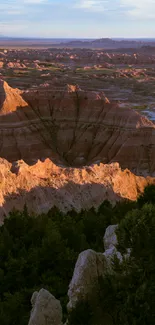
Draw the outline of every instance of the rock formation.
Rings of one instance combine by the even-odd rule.
[[[95,325],[102,324],[112,324],[110,315],[107,315],[102,309],[100,305],[100,279],[108,273],[114,272],[112,268],[114,256],[116,256],[122,263],[123,257],[117,249],[117,237],[116,233],[117,225],[110,225],[106,230],[104,237],[105,253],[97,253],[90,249],[83,252],[79,255],[74,271],[72,279],[70,283],[68,292],[69,302],[67,306],[69,314],[77,307],[79,303],[89,302],[90,305],[93,312],[94,323]],[[125,256],[127,258],[130,254],[130,249],[127,253]]]
[[[119,260],[121,263],[123,258],[121,254],[117,249],[118,240],[117,239],[116,231],[118,227],[118,225],[109,225],[111,226],[107,227],[104,237],[104,245],[105,251],[103,255],[105,256],[109,270],[111,269],[113,261],[113,258],[116,256]]]
[[[123,258],[121,254],[117,249],[117,237],[116,233],[117,225],[110,225],[106,230],[104,237],[104,241],[105,253],[97,253],[94,251],[89,249],[81,253],[78,258],[74,271],[72,279],[69,286],[68,295],[69,298],[68,309],[69,312],[76,308],[77,303],[82,301],[86,301],[92,298],[92,293],[94,301],[99,300],[99,278],[104,276],[107,272],[111,272],[111,268],[115,254],[121,262]]]
[[[27,325],[62,325],[62,308],[60,302],[51,294],[46,290],[42,289],[38,292],[34,292],[32,298],[31,297],[32,309],[29,322],[29,324]]]
[[[105,199],[115,202],[124,198],[131,200],[135,200],[139,194],[143,192],[145,186],[151,183],[155,183],[155,179],[140,177],[133,174],[128,170],[122,171],[118,163],[106,165],[103,164],[80,168],[63,167],[57,166],[49,159],[47,159],[43,162],[39,161],[31,167],[21,160],[12,164],[4,159],[0,159],[0,220],[2,223],[4,215],[6,215],[14,208],[22,210],[25,203],[27,206],[29,211],[38,213],[46,212],[54,206],[65,212],[74,209],[78,211],[82,209],[88,209],[93,206],[97,208]]]
[[[155,171],[154,147],[155,145],[155,126],[151,121],[128,108],[120,108],[115,104],[110,103],[103,93],[91,92],[85,92],[74,86],[67,87],[65,91],[46,88],[39,91],[41,92],[34,91],[22,93],[17,90],[10,88],[5,82],[1,81],[0,86],[0,129],[1,139],[0,156],[11,162],[22,159],[26,162],[30,163],[34,163],[39,159],[51,158],[53,162],[67,166],[77,167],[101,162],[105,163],[118,162],[123,169],[128,168],[134,172],[141,175],[154,175]]]
[[[4,118],[4,121],[9,122],[10,122],[10,118],[9,114],[15,112],[16,116],[17,114],[17,109],[19,108],[23,109],[21,108],[28,106],[26,102],[22,98],[20,95],[20,90],[11,88],[5,81],[1,80],[0,81],[0,116],[4,116],[7,115],[6,121]],[[18,121],[17,117],[13,122],[17,120]],[[11,116],[12,118],[12,115]]]
[[[118,225],[110,225],[105,232],[104,239],[105,253],[98,253],[90,249],[82,252],[79,255],[74,269],[73,276],[69,285],[68,296],[69,302],[67,306],[68,312],[68,317],[75,310],[79,303],[89,302],[90,305],[93,312],[92,315],[94,321],[93,324],[95,325],[106,324],[113,325],[110,315],[105,313],[100,305],[100,281],[107,273],[113,271],[111,267],[113,262],[113,258],[115,254],[122,262],[122,255],[118,252],[116,247],[118,242],[116,232]],[[38,292],[34,292],[31,299],[32,309],[30,317],[29,325],[62,325],[62,309],[59,301],[55,299],[55,297],[47,291],[42,289]],[[130,254],[130,249],[124,257],[128,257]],[[63,325],[68,325],[68,321]]]
[[[117,238],[116,231],[118,227],[118,225],[109,225],[111,226],[107,227],[104,237],[104,246],[105,250],[112,248],[113,246],[116,247],[118,243]]]
[[[81,301],[84,301],[89,300],[93,292],[93,296],[94,300],[98,299],[99,293],[99,277],[103,275],[106,270],[107,266],[106,264],[106,260],[103,254],[101,253],[97,253],[94,251],[89,249],[81,253],[78,258],[77,262],[75,266],[73,277],[69,286],[68,296],[69,296],[68,310],[69,312],[76,307],[77,303]]]
[[[123,258],[127,259],[129,258],[131,253],[131,249],[129,248],[127,249],[125,254],[122,257],[122,255],[118,250],[117,248],[118,242],[116,231],[118,227],[118,225],[111,225],[109,226],[108,226],[105,232],[104,238],[103,239],[105,251],[103,255],[105,256],[108,268],[108,271],[112,270],[113,260],[115,256],[116,256],[121,263],[123,260]]]
[[[73,209],[79,210],[98,206],[106,199],[114,202],[123,198],[135,200],[147,184],[155,183],[155,179],[148,177],[136,176],[127,169],[123,171],[116,161],[120,162],[121,167],[126,168],[127,166],[139,174],[154,174],[155,164],[154,156],[155,134],[155,125],[145,118],[129,109],[121,109],[116,105],[110,103],[103,93],[90,92],[86,93],[77,86],[67,86],[64,91],[60,90],[55,92],[48,88],[42,90],[38,93],[32,91],[23,93],[17,89],[10,88],[5,82],[0,81],[0,139],[1,143],[0,150],[0,188],[0,219],[2,223],[4,215],[14,208],[21,210],[26,202],[30,212],[42,213],[47,211],[55,205],[64,212]]]
[[[98,253],[90,249],[83,252],[79,255],[74,271],[72,279],[70,283],[68,292],[69,302],[67,307],[69,312],[76,308],[78,303],[84,301],[88,301],[92,298],[94,302],[98,301],[97,305],[100,304],[100,277],[104,277],[108,273],[112,271],[113,258],[116,256],[122,263],[123,257],[117,249],[117,244],[118,244],[116,232],[118,225],[111,225],[105,230],[104,241],[105,253]],[[124,256],[127,259],[130,255],[130,250],[129,248]]]

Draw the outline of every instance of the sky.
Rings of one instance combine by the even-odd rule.
[[[58,38],[94,38],[111,37],[144,38],[146,37],[155,38],[155,0],[0,0],[0,35],[22,37],[35,37]]]

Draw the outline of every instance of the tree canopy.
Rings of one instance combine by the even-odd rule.
[[[103,243],[103,236],[107,227],[111,224],[119,223],[118,234],[119,243],[118,248],[123,254],[128,247],[132,248],[132,252],[129,260],[125,260],[121,266],[116,262],[114,267],[116,272],[112,276],[108,274],[101,281],[101,305],[105,311],[111,315],[114,325],[131,325],[155,324],[155,318],[154,306],[155,300],[155,204],[154,199],[155,187],[151,186],[145,190],[143,195],[135,202],[125,201],[121,203],[117,203],[114,207],[107,201],[102,204],[96,212],[93,208],[88,211],[83,210],[79,213],[71,211],[65,215],[60,212],[57,208],[53,208],[49,213],[38,216],[29,214],[26,208],[22,212],[14,211],[6,218],[4,224],[0,228],[0,324],[7,325],[27,325],[31,309],[30,300],[33,292],[42,288],[49,290],[55,297],[61,301],[65,318],[67,314],[66,308],[68,287],[72,277],[75,264],[78,256],[81,251],[90,248],[101,252],[104,250]],[[91,315],[91,310],[86,301],[83,306],[78,306],[71,318],[71,325],[86,325],[86,320],[82,318],[87,315],[87,320]]]

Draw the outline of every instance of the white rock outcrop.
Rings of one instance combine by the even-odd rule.
[[[105,251],[103,255],[105,256],[107,263],[107,264],[109,267],[109,271],[110,271],[113,264],[113,258],[116,256],[119,260],[121,263],[123,260],[122,254],[116,249],[117,248],[113,246],[113,247],[110,248]]]
[[[116,232],[116,231],[118,227],[118,225],[112,225],[108,226],[105,232],[104,239],[104,246],[105,250],[107,250],[111,248],[116,247],[118,243]]]
[[[75,308],[76,304],[80,301],[84,300],[88,298],[89,299],[93,291],[93,298],[97,297],[98,295],[99,285],[98,281],[100,276],[103,276],[107,266],[106,264],[106,260],[103,254],[102,253],[98,253],[90,249],[89,249],[85,251],[84,251],[80,254],[76,263],[73,275],[71,282],[69,286],[68,297],[69,295],[68,311],[70,311]]]
[[[112,270],[113,259],[116,254],[121,263],[124,257],[129,258],[131,251],[130,249],[127,249],[127,253],[123,256],[121,254],[117,249],[117,239],[116,230],[118,227],[118,225],[111,225],[106,229],[104,237],[104,241],[105,253],[98,253],[93,250],[89,249],[84,251],[79,254],[75,267],[72,279],[70,283],[68,292],[69,302],[67,308],[69,313],[74,309],[75,309],[78,302],[86,301],[90,301],[92,304],[92,308],[97,307],[96,312],[99,319],[105,319],[104,311],[100,307],[100,283],[99,281],[100,277],[104,277],[105,273],[113,271]],[[60,302],[51,294],[47,290],[42,289],[38,292],[34,292],[31,299],[32,307],[29,324],[27,325],[62,325],[62,308]],[[67,320],[64,325],[68,324]]]
[[[126,259],[129,258],[131,253],[131,249],[129,248],[127,248],[126,252],[127,253],[122,256],[122,255],[117,249],[118,240],[117,238],[116,231],[118,227],[118,225],[111,225],[106,229],[105,234],[103,239],[105,251],[103,255],[105,256],[109,270],[110,272],[113,263],[113,259],[115,255],[119,260],[121,262],[122,262],[124,257]]]
[[[118,240],[117,239],[116,231],[118,227],[118,225],[111,225],[106,229],[105,234],[103,239],[105,251],[103,255],[105,256],[109,270],[109,272],[112,266],[114,256],[115,256],[120,260],[118,261],[122,262],[123,258],[121,254],[117,249]]]
[[[31,299],[32,307],[29,323],[28,325],[62,325],[62,308],[60,302],[51,294],[46,290],[42,289],[38,292],[34,292]]]

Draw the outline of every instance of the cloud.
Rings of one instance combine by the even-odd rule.
[[[114,35],[120,37],[125,34],[134,36],[147,34],[153,37],[155,30],[155,25],[152,20],[155,19],[155,0],[0,0],[0,32],[7,35],[32,35],[53,35],[64,35],[69,36],[80,35],[82,36],[85,31],[85,36],[97,35],[92,37],[98,37],[98,35]],[[94,22],[94,25],[90,25],[90,21]],[[151,21],[151,29],[150,26],[150,19]]]
[[[107,15],[108,15],[113,12],[117,12],[118,14],[122,14],[123,8],[122,10],[122,6],[120,2],[122,0],[73,0],[75,1],[73,7],[76,8],[83,10],[83,11],[103,13],[103,12]]]
[[[77,8],[89,11],[100,12],[111,13],[109,12],[117,11],[118,15],[122,15],[123,14],[133,19],[136,18],[145,20],[146,19],[150,19],[155,18],[155,0],[75,0],[75,4],[74,7]]]
[[[13,15],[18,15],[22,13],[21,6],[16,6],[16,5],[14,6],[10,3],[0,3],[0,12],[2,16],[1,19],[2,20],[8,16]]]
[[[48,1],[46,0],[23,0],[23,3],[28,4],[40,4],[45,3]]]
[[[38,10],[39,8],[39,6],[45,3],[45,4],[50,0],[11,0],[7,0],[7,2],[3,0],[0,0],[0,21],[7,21],[7,17],[12,15],[13,16],[25,16],[34,11],[35,13],[37,7]]]
[[[21,32],[25,30],[27,27],[27,22],[20,21],[16,21],[13,25],[12,22],[8,21],[4,22],[0,22],[0,29],[1,33],[5,35],[5,34],[9,33],[11,35],[14,33],[19,32],[17,31],[21,30]]]
[[[46,3],[50,0],[21,0],[23,1],[19,0],[7,0],[7,2],[4,0],[0,0],[0,10],[5,10],[7,14],[7,10],[11,10],[10,9],[14,10],[18,10],[20,8],[28,8],[28,7],[30,4],[35,5],[44,4],[42,3]]]
[[[113,12],[113,11],[117,11],[118,15],[124,15],[133,19],[135,18],[142,19],[150,19],[155,17],[155,0],[6,0],[0,0],[0,11],[2,10],[7,15],[13,14],[17,14],[21,13],[21,10],[27,12],[31,10],[36,7],[44,6],[45,11],[47,5],[52,6],[59,6],[60,10],[63,8],[72,8],[73,10],[80,9],[84,11],[92,12],[97,13],[104,12],[105,14],[109,14]]]
[[[120,3],[129,17],[146,20],[147,19],[151,19],[155,18],[155,0],[120,0]]]
[[[76,1],[75,6],[75,8],[84,9],[91,11],[102,11],[106,10],[106,7],[105,6],[108,2],[108,0],[79,0],[81,1]]]

